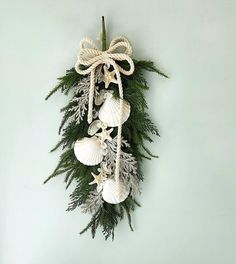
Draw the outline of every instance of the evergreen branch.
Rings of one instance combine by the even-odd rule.
[[[149,156],[155,158],[159,158],[157,155],[153,155],[149,149],[142,144],[142,147]]]
[[[73,173],[75,169],[73,166],[72,169],[67,172],[65,176],[64,182],[67,183],[68,183],[69,180],[72,173]]]
[[[80,233],[81,236],[84,233],[90,228],[92,228],[92,230],[93,230],[92,235],[93,239],[95,236],[96,232],[96,228],[93,228],[91,227],[96,226],[98,225],[96,223],[100,217],[101,213],[101,211],[100,210],[96,212],[92,217],[92,218],[88,224]]]
[[[126,212],[128,219],[129,226],[131,231],[134,231],[132,225],[132,221],[130,212],[130,208],[128,207],[127,206],[124,202],[122,205],[124,208]],[[127,199],[129,199],[128,197]]]
[[[66,71],[66,75],[62,77],[58,78],[59,82],[54,89],[50,91],[50,93],[46,96],[45,100],[47,100],[55,93],[59,90],[61,89],[61,92],[67,95],[70,89],[78,83],[84,76],[83,76],[79,74],[75,71],[75,68],[71,68],[71,69]]]
[[[50,152],[54,152],[56,150],[63,144],[64,140],[63,137],[50,151]]]
[[[56,85],[54,89],[52,89],[46,97],[45,100],[47,100],[55,93],[62,88],[62,84],[60,83],[57,85]]]
[[[142,60],[138,61],[134,60],[135,64],[135,67],[139,68],[139,67],[147,71],[154,72],[155,72],[162,76],[166,78],[170,78],[156,66],[155,65],[152,61],[148,61]]]
[[[44,184],[45,184],[51,179],[61,174],[65,173],[68,169],[63,169],[65,170],[58,170],[50,175],[43,183]]]
[[[141,207],[141,205],[134,199],[133,201],[135,204],[136,205],[139,207]]]
[[[75,175],[69,176],[67,174],[67,179],[68,177],[66,187],[67,190],[73,181],[75,177],[73,176]]]

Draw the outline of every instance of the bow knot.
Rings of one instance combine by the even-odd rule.
[[[129,42],[126,38],[122,37],[118,37],[113,39],[110,44],[108,50],[104,51],[99,50],[95,43],[89,38],[84,38],[80,43],[80,50],[77,61],[75,67],[76,71],[81,75],[85,75],[90,73],[97,68],[98,65],[103,64],[111,64],[111,65],[115,63],[118,69],[122,74],[129,75],[133,74],[134,68],[134,63],[130,57],[132,54],[132,48]],[[118,65],[115,61],[127,61],[129,65],[129,70],[127,70]],[[85,69],[81,69],[81,65],[85,67]]]
[[[109,56],[107,52],[105,51],[103,51],[101,55],[101,57],[102,61],[106,64],[110,64],[108,63],[109,61]]]

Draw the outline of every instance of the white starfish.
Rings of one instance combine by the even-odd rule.
[[[100,138],[101,142],[103,142],[107,140],[110,141],[112,140],[112,137],[110,135],[113,130],[113,128],[110,128],[108,131],[107,129],[102,127],[102,132],[94,134]]]
[[[99,192],[101,191],[103,187],[103,183],[107,178],[107,173],[101,168],[98,169],[99,174],[95,175],[97,174],[91,173],[94,178],[94,180],[93,181],[88,184],[90,185],[97,184],[97,191]]]
[[[116,76],[115,70],[114,70],[110,72],[106,66],[103,67],[104,71],[103,77],[103,81],[105,84],[105,88],[107,89],[109,87],[110,83],[114,83],[117,84],[117,79],[116,81],[115,74]]]

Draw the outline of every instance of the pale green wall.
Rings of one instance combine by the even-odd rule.
[[[17,1],[1,0],[1,13],[0,17],[1,75],[0,101],[1,121],[0,144],[1,148],[0,165],[0,203],[1,209],[0,228],[1,233],[0,264],[116,264],[127,263],[144,264],[236,264],[236,176],[236,120],[235,116],[236,106],[236,36],[236,0],[151,0],[147,1],[123,0],[59,0]],[[81,38],[86,35],[96,38],[100,29],[100,15],[106,16],[110,38],[122,34],[126,35],[133,44],[135,56],[140,59],[151,59],[160,65],[171,77],[169,81],[156,76],[147,75],[152,88],[147,96],[152,117],[158,123],[162,137],[150,147],[162,158],[145,163],[146,180],[143,185],[143,193],[140,199],[143,207],[135,211],[134,218],[135,233],[130,232],[126,222],[118,226],[115,242],[105,242],[100,234],[93,241],[88,233],[81,237],[77,234],[90,218],[77,211],[70,213],[65,212],[70,191],[65,192],[62,176],[45,186],[41,184],[56,164],[59,153],[49,155],[48,150],[59,138],[56,134],[61,116],[58,109],[67,101],[60,94],[56,95],[48,102],[44,102],[44,97],[56,82],[56,78],[74,65]]]

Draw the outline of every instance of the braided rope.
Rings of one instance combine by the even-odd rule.
[[[95,71],[98,66],[102,64],[108,65],[112,65],[115,71],[119,90],[120,102],[119,100],[120,106],[119,121],[117,139],[117,150],[116,159],[115,178],[118,195],[120,198],[120,183],[119,179],[120,169],[121,142],[122,138],[122,126],[123,104],[123,87],[121,77],[121,73],[125,75],[131,75],[134,71],[134,64],[130,56],[132,55],[132,48],[128,40],[124,37],[117,37],[112,40],[110,44],[108,49],[104,51],[99,50],[94,42],[89,38],[85,38],[81,40],[80,45],[80,50],[77,61],[75,65],[75,68],[78,73],[82,75],[90,74],[90,89],[89,93],[88,114],[87,119],[90,124],[92,121],[92,115],[94,95],[95,83]],[[127,70],[118,65],[115,61],[127,61],[129,65],[129,69]],[[125,50],[122,52],[118,50],[120,48]],[[81,69],[81,66],[85,67],[85,69]],[[86,49],[86,45],[89,46]]]

